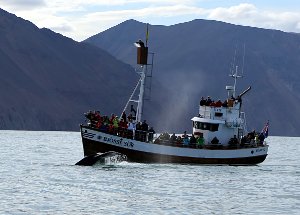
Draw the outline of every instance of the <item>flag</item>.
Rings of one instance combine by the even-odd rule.
[[[266,139],[268,136],[268,134],[269,130],[268,132],[269,128],[269,120],[264,127],[262,131],[262,132],[264,135]]]

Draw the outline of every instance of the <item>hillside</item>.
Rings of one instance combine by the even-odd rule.
[[[191,117],[197,114],[200,97],[209,95],[215,99],[222,99],[226,97],[225,85],[229,85],[233,82],[228,76],[235,57],[235,64],[242,70],[243,49],[245,43],[245,62],[243,70],[244,78],[238,82],[238,93],[251,85],[252,89],[244,98],[244,109],[246,113],[248,129],[256,128],[260,130],[266,121],[270,119],[270,135],[300,136],[300,110],[300,38],[298,34],[288,33],[280,31],[241,26],[215,21],[195,20],[190,22],[169,26],[150,26],[150,34],[149,47],[155,54],[155,59],[152,96],[152,100],[146,104],[145,116],[155,127],[157,131],[172,130],[179,132],[191,127]],[[133,20],[128,20],[88,39],[83,42],[93,44],[105,50],[124,62],[134,65],[136,50],[131,44],[139,38],[145,39],[146,24]]]
[[[132,67],[116,59],[105,51],[89,44],[79,43],[47,29],[40,29],[31,23],[0,9],[0,102],[0,129],[49,130],[79,130],[79,124],[84,122],[83,113],[88,110],[96,109],[106,113],[120,113],[138,77],[133,71]]]

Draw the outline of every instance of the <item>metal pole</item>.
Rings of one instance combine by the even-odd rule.
[[[147,65],[143,65],[143,68],[141,73],[141,77],[140,88],[138,104],[137,109],[137,122],[141,122],[142,118],[143,107],[144,95],[145,85],[145,81],[146,71]]]

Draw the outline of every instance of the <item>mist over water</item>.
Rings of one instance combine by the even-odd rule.
[[[0,214],[299,214],[300,208],[300,167],[299,162],[300,138],[282,137],[271,137],[267,139],[270,145],[269,154],[265,162],[256,166],[214,166],[159,164],[144,164],[123,162],[116,165],[98,165],[91,167],[74,166],[83,156],[80,132],[40,132],[18,131],[0,131],[0,151],[1,155],[0,166]]]
[[[175,75],[169,77],[166,83],[166,92],[161,92],[166,94],[163,100],[164,108],[162,108],[163,111],[158,114],[157,117],[159,123],[157,126],[159,132],[166,132],[166,131],[178,133],[182,133],[186,130],[191,132],[192,126],[191,118],[199,114],[199,103],[201,96],[198,96],[200,92],[202,92],[205,87],[205,75],[199,71],[194,73],[192,72],[187,74],[183,71],[174,71]],[[193,115],[190,114],[191,110],[193,110]],[[196,97],[199,97],[198,100],[193,99]],[[169,92],[177,92],[172,94]],[[194,87],[197,86],[197,88]]]

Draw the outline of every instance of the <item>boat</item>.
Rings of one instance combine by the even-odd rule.
[[[249,87],[239,95],[236,95],[236,89],[237,79],[241,77],[238,73],[238,69],[230,75],[234,81],[233,86],[226,86],[228,96],[224,102],[212,102],[210,98],[202,99],[199,106],[199,113],[191,119],[192,123],[192,134],[174,134],[171,136],[166,132],[159,135],[155,134],[147,128],[131,126],[142,122],[143,108],[145,92],[145,81],[150,64],[148,64],[150,53],[148,53],[147,38],[146,45],[140,40],[134,44],[137,46],[137,63],[141,69],[139,81],[135,88],[134,92],[130,97],[124,109],[128,109],[130,103],[135,103],[130,107],[134,114],[130,120],[130,128],[120,126],[117,128],[113,126],[113,120],[99,123],[101,117],[98,111],[86,113],[88,123],[80,125],[84,156],[94,156],[98,153],[116,152],[125,155],[129,162],[154,163],[171,163],[194,164],[223,165],[253,165],[261,163],[266,159],[269,147],[265,140],[268,135],[269,122],[260,133],[246,131],[246,119],[245,114],[242,110],[242,102],[243,96],[252,88]],[[138,99],[133,99],[134,93],[138,94]],[[114,119],[118,118],[113,116]]]

